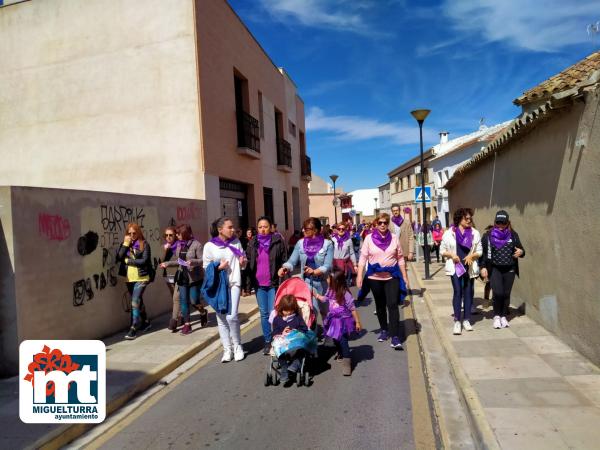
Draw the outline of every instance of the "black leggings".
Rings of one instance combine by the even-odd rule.
[[[381,330],[387,330],[390,336],[398,336],[402,341],[404,336],[400,334],[400,322],[399,293],[399,280],[395,278],[382,281],[369,279],[369,285],[373,294],[375,302],[377,315]],[[389,325],[388,322],[388,313],[389,315]]]
[[[515,273],[513,267],[503,268],[493,266],[491,270],[490,279],[490,284],[493,294],[493,308],[495,316],[500,316],[507,317],[509,314],[510,296],[515,277]]]

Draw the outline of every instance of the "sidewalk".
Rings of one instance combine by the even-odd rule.
[[[145,390],[180,365],[219,338],[215,314],[211,311],[207,328],[201,329],[198,324],[199,317],[197,313],[192,314],[192,334],[185,336],[171,333],[167,328],[170,314],[157,317],[152,320],[152,328],[133,341],[123,340],[126,330],[104,340],[107,352],[107,416],[136,395]],[[60,425],[24,424],[19,418],[18,376],[0,381],[0,448],[37,448],[44,445],[48,448],[58,448],[91,428],[89,425],[71,424]],[[255,296],[241,298],[239,309],[240,322],[244,324],[258,309]]]
[[[438,334],[450,364],[462,401],[466,406],[473,428],[473,435],[483,448],[528,449],[589,449],[600,448],[600,369],[574,351],[553,335],[524,315],[513,309],[509,329],[493,329],[491,302],[483,299],[483,283],[475,282],[475,304],[480,313],[472,316],[473,331],[454,336],[452,332],[452,287],[440,263],[434,263],[429,267],[434,279],[428,281],[422,280],[424,270],[423,263],[412,264],[410,270],[417,278],[418,285],[412,285],[413,292],[420,287],[424,292],[425,309],[436,330],[422,330],[422,333],[434,332]],[[453,420],[443,417],[449,411],[443,411],[441,420]],[[528,282],[517,278],[516,283]]]

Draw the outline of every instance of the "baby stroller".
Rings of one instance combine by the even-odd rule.
[[[308,359],[317,355],[317,342],[316,335],[313,331],[316,325],[316,316],[313,309],[311,292],[303,280],[297,277],[293,277],[286,280],[282,283],[277,291],[275,301],[275,308],[282,297],[286,295],[294,295],[301,310],[303,319],[309,328],[309,332],[299,340],[292,339],[287,344],[287,351],[296,350],[303,350],[303,355],[301,358],[301,366],[296,375],[296,383],[298,387],[303,385],[308,386],[311,384],[309,369]],[[272,347],[266,374],[265,379],[265,386],[280,384],[281,375],[278,357],[275,353],[275,349]],[[271,314],[270,321],[271,323],[276,313],[275,309]]]

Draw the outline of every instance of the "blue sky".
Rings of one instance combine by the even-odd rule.
[[[425,148],[438,143],[438,131],[449,130],[451,139],[476,130],[482,117],[489,126],[515,117],[521,111],[511,102],[523,92],[600,48],[600,35],[591,38],[586,31],[589,24],[600,20],[598,1],[532,0],[456,0],[452,1],[382,0],[230,0],[231,5],[277,65],[285,68],[297,85],[305,104],[308,152],[312,159],[313,172],[326,178],[331,172],[340,175],[339,183],[347,190],[375,187],[387,180],[386,173],[418,153],[418,126],[410,114],[411,109],[424,108],[433,110],[424,125]]]

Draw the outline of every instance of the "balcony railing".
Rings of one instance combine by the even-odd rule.
[[[256,152],[260,152],[259,121],[248,113],[242,111],[237,114],[238,148],[247,148]]]
[[[291,144],[282,138],[277,141],[277,164],[279,169],[291,171],[292,167],[292,157]]]
[[[312,171],[311,164],[311,158],[305,155],[304,156],[301,160],[301,177],[306,181],[311,181],[311,175]]]

